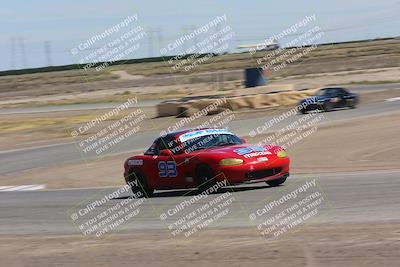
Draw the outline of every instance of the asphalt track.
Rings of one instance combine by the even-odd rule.
[[[70,162],[78,162],[78,161],[95,159],[111,155],[119,154],[137,150],[144,150],[151,144],[154,139],[160,136],[160,131],[142,131],[123,141],[115,147],[99,155],[92,153],[85,154],[76,143],[68,143],[6,151],[0,151],[0,175],[13,175],[21,171],[25,171],[37,167],[45,167],[57,165]],[[356,109],[346,109],[323,113],[324,117],[317,125],[329,124],[350,119],[363,118],[378,115],[387,114],[400,111],[400,101],[388,102],[383,102],[368,104],[362,104]],[[228,124],[230,130],[240,136],[248,136],[250,131],[264,124],[275,116],[285,113],[285,111],[278,111],[272,116],[268,116],[255,118],[251,118],[251,112],[247,113],[250,115],[246,119],[233,121]],[[294,115],[271,127],[266,132],[275,131],[282,128],[299,119],[300,115]]]
[[[264,184],[244,185],[233,187],[225,187],[203,199],[197,200],[191,205],[163,220],[159,217],[183,202],[193,200],[197,191],[180,190],[156,192],[154,198],[144,200],[139,206],[139,213],[119,226],[114,232],[128,232],[146,229],[159,229],[166,230],[183,215],[188,214],[205,204],[229,193],[232,201],[228,206],[229,212],[209,226],[218,228],[252,226],[256,228],[265,219],[264,215],[250,221],[249,215],[255,213],[273,200],[277,200],[315,179],[317,186],[306,192],[299,193],[296,198],[285,202],[275,208],[276,212],[284,210],[313,192],[319,191],[323,196],[323,201],[318,207],[318,213],[307,221],[307,224],[369,222],[394,221],[400,220],[400,182],[400,171],[382,171],[347,173],[319,174],[300,176],[292,175],[283,186],[272,188]],[[130,192],[125,192],[117,198],[111,199],[87,214],[80,216],[74,223],[70,215],[77,213],[95,200],[100,199],[117,189],[115,188],[81,189],[50,190],[27,192],[0,192],[0,234],[69,234],[80,233],[78,226],[97,214],[129,200]],[[0,174],[14,174],[34,168],[66,163],[96,157],[82,155],[76,144],[68,143],[33,148],[0,152]],[[320,123],[327,124],[345,120],[399,112],[400,101],[360,105],[356,110],[346,110],[324,113],[325,119]],[[122,153],[143,148],[159,135],[158,131],[140,133],[111,153]],[[268,121],[272,117],[265,117],[234,121],[230,125],[230,129],[240,135],[248,135],[250,130]],[[285,120],[284,124],[289,124],[302,115],[297,115]],[[269,131],[277,130],[272,126]],[[277,128],[285,126],[280,123]]]
[[[54,112],[67,111],[92,110],[111,109],[115,107],[119,103],[95,103],[93,104],[71,104],[55,106],[32,107],[30,108],[0,108],[0,115],[19,114],[42,113]],[[386,90],[396,89],[400,89],[400,84],[395,83],[393,84],[371,85],[369,86],[363,85],[357,86],[353,86],[347,87],[355,92],[365,91]],[[162,101],[158,100],[140,100],[136,107],[143,107],[152,106],[156,105]]]
[[[208,226],[212,228],[240,227],[251,226],[255,228],[264,220],[262,216],[253,221],[249,219],[249,214],[257,211],[273,200],[277,200],[307,183],[315,179],[316,186],[312,187],[274,209],[275,212],[281,211],[313,192],[319,191],[324,197],[323,201],[318,207],[318,213],[307,221],[307,224],[373,222],[400,220],[400,194],[400,171],[384,171],[332,174],[297,176],[291,176],[285,184],[275,188],[260,184],[237,186],[224,188],[204,198],[181,210],[174,216],[169,217],[164,221],[160,219],[160,214],[164,213],[183,201],[192,199],[195,195],[187,191],[158,191],[153,198],[144,200],[139,207],[140,211],[136,216],[126,221],[112,232],[131,232],[146,229],[157,229],[168,230],[168,226],[176,221],[179,217],[197,209],[201,206],[229,192],[234,198],[228,207],[229,213]],[[116,190],[116,188],[101,189],[83,189],[27,192],[14,192],[0,193],[0,234],[69,234],[80,233],[77,227],[70,218],[70,214],[77,212],[88,204]],[[78,225],[96,214],[122,203],[132,193],[128,192],[110,200],[77,220]]]

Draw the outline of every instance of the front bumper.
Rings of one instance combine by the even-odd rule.
[[[278,159],[274,161],[270,162],[259,162],[247,163],[242,165],[236,166],[216,166],[217,169],[215,173],[217,174],[218,180],[222,180],[226,179],[230,184],[251,183],[265,182],[281,178],[284,176],[289,176],[289,167],[290,161],[288,157],[283,159]]]
[[[303,110],[308,111],[319,110],[323,110],[323,105],[325,105],[321,102],[315,102],[317,103],[309,104],[303,108]]]
[[[288,178],[290,174],[288,173],[286,173],[276,177],[274,175],[274,178],[270,178],[270,177],[262,179],[254,180],[244,182],[244,184],[250,184],[254,183],[265,182],[273,180],[275,180],[283,178]]]

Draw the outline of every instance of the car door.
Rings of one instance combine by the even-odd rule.
[[[153,159],[153,167],[155,171],[152,172],[156,174],[154,178],[155,185],[154,189],[159,189],[180,188],[184,187],[185,175],[186,173],[184,159],[179,155],[174,155],[172,151],[174,151],[174,144],[175,140],[171,137],[167,137],[163,138],[159,138],[156,143]],[[162,155],[160,151],[169,149],[171,152],[171,155]]]
[[[355,102],[355,95],[344,89],[343,88],[344,94],[343,98],[344,100],[343,107],[353,106]]]
[[[337,90],[337,94],[339,101],[338,99],[337,107],[342,108],[340,107],[345,107],[347,104],[348,98],[349,96],[348,92],[341,88],[338,88]]]

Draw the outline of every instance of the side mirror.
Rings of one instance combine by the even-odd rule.
[[[247,143],[246,139],[242,138],[240,138],[242,144]]]
[[[164,149],[160,151],[160,155],[165,156],[173,156],[173,154],[171,150],[167,149]]]

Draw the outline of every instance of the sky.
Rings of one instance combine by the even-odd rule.
[[[137,15],[138,19],[123,30],[139,26],[148,34],[140,41],[140,47],[124,58],[139,58],[151,56],[160,56],[160,48],[214,19],[219,16],[226,15],[225,25],[229,26],[235,34],[229,41],[229,52],[235,52],[237,45],[259,43],[271,36],[278,33],[309,16],[316,15],[316,19],[313,25],[320,27],[325,34],[315,42],[324,43],[400,36],[400,0],[338,0],[332,1],[310,0],[295,0],[265,1],[249,0],[245,1],[223,0],[180,1],[176,0],[163,1],[91,0],[38,0],[34,1],[2,0],[0,10],[0,70],[16,69],[70,64],[75,64],[83,60],[91,51],[87,50],[74,56],[70,51],[81,43],[121,22],[129,16]],[[122,35],[122,31],[107,37],[96,44],[100,47]],[[310,28],[302,28],[297,34],[305,31]],[[290,41],[282,39],[280,43]]]

